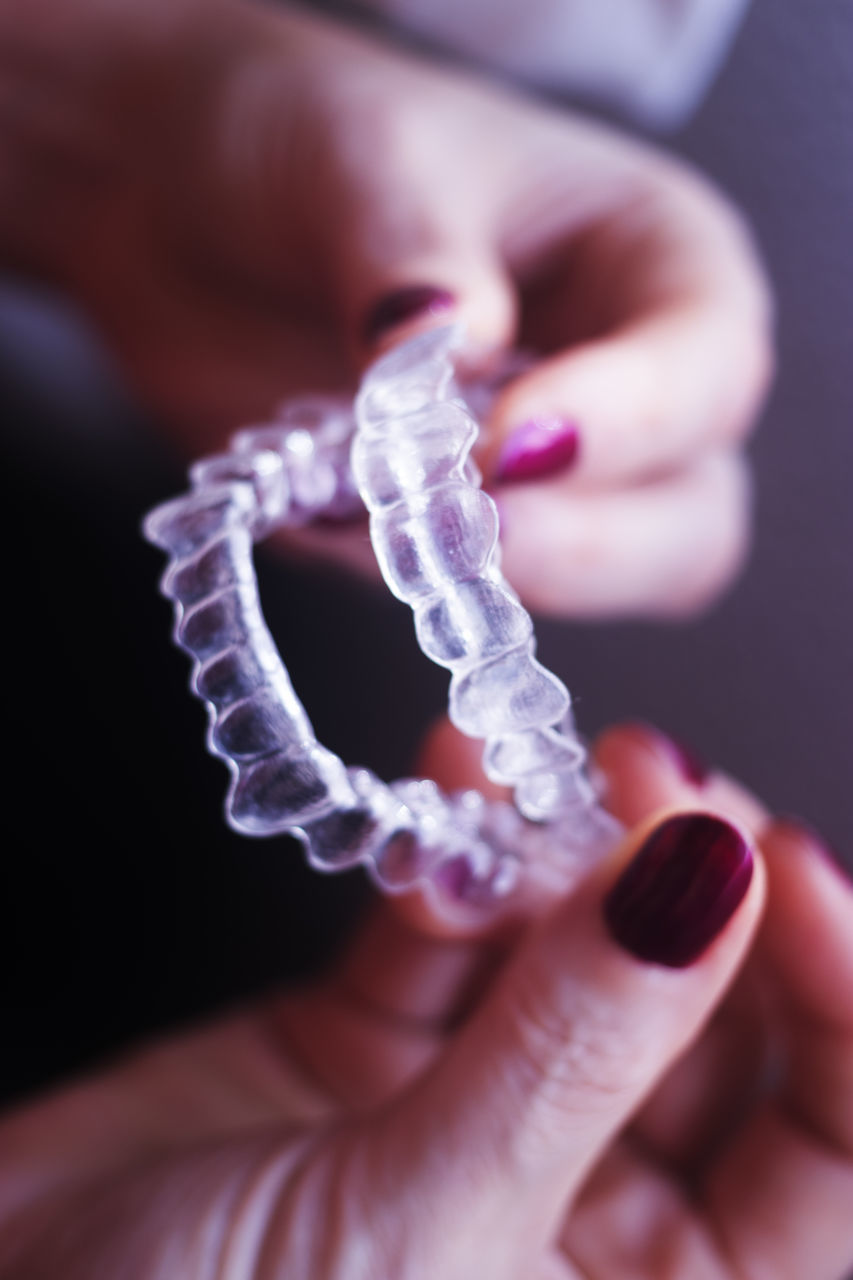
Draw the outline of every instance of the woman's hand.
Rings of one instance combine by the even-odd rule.
[[[427,64],[296,11],[227,0],[158,0],[136,7],[102,0],[49,0],[41,6],[8,8],[0,27],[12,69],[4,81],[9,122],[3,156],[11,180],[0,216],[0,251],[19,267],[40,273],[68,290],[94,319],[142,396],[172,427],[187,454],[211,452],[236,425],[261,418],[293,391],[341,386],[382,346],[427,325],[458,317],[467,327],[466,364],[482,372],[515,343],[539,353],[534,366],[503,388],[479,446],[481,465],[502,506],[507,573],[530,606],[575,615],[690,612],[712,599],[738,568],[746,541],[748,486],[741,445],[761,402],[771,364],[767,288],[748,234],[733,208],[700,177],[664,154],[566,110],[554,110],[458,72]],[[306,534],[301,545],[372,567],[362,529]]]
[[[154,1049],[8,1117],[0,1128],[0,1276],[9,1280],[98,1280],[102,1277],[255,1280],[428,1280],[549,1280],[683,1277],[842,1280],[853,1258],[853,891],[813,837],[794,825],[769,821],[758,803],[720,774],[699,790],[685,778],[676,751],[654,731],[633,727],[607,733],[595,752],[616,811],[635,826],[614,857],[572,887],[531,871],[509,909],[491,916],[417,897],[380,905],[335,971],[315,986]],[[445,783],[475,781],[473,748],[442,731],[429,753]]]

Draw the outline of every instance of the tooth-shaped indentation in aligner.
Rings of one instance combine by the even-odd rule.
[[[159,506],[148,515],[144,523],[145,537],[177,558],[192,555],[227,529],[246,525],[257,508],[256,497],[252,487],[249,483],[221,484],[190,493]]]
[[[517,805],[526,818],[536,821],[541,821],[559,813],[568,815],[593,808],[596,802],[594,789],[585,774],[579,769],[567,771],[550,771],[532,774],[520,780],[516,788],[515,797]]]
[[[203,661],[235,645],[247,645],[254,629],[263,627],[255,591],[247,586],[238,585],[224,590],[198,604],[184,614],[177,631],[178,642],[198,659]]]
[[[432,593],[442,586],[482,575],[497,540],[498,523],[494,503],[480,490],[460,482],[440,486],[410,503],[401,502],[390,508],[374,513],[371,518],[371,538],[380,567],[390,588],[400,599],[409,602]]]
[[[444,403],[406,417],[404,430],[359,434],[352,449],[352,469],[366,505],[372,510],[393,504],[407,497],[424,492],[446,482],[466,478],[467,454],[477,434],[476,424],[458,404]]]
[[[368,770],[350,769],[347,776],[356,798],[353,807],[346,811],[335,810],[302,824],[297,832],[304,842],[308,859],[313,866],[323,870],[339,869],[363,862],[376,864],[383,846],[395,840],[411,840],[414,828],[413,816],[403,803],[390,789],[378,784],[378,780]]]
[[[492,581],[481,577],[448,586],[442,596],[419,602],[414,605],[416,633],[423,652],[434,661],[453,669],[462,668],[485,661],[524,643],[532,636],[532,625],[529,615],[503,587]]]
[[[236,645],[212,657],[197,670],[194,680],[194,687],[199,697],[213,704],[218,710],[243,699],[270,680],[281,666],[271,639],[259,645],[256,641],[252,646]]]
[[[162,581],[161,588],[166,596],[179,602],[186,608],[234,584],[250,582],[253,578],[251,554],[252,548],[252,536],[246,528],[238,526],[209,543],[193,556],[173,562]]]
[[[191,468],[192,491],[155,509],[145,520],[144,534],[171,557],[160,587],[175,602],[175,640],[194,657],[193,686],[211,715],[208,748],[226,759],[233,774],[225,808],[231,826],[254,837],[290,832],[304,842],[311,865],[330,871],[362,862],[384,891],[402,891],[427,877],[472,904],[508,893],[525,858],[547,856],[553,840],[580,853],[613,842],[614,823],[598,806],[583,767],[585,752],[572,733],[568,695],[562,683],[535,660],[531,620],[500,571],[496,507],[481,490],[479,471],[470,456],[477,426],[453,390],[449,353],[459,334],[446,328],[423,335],[388,354],[367,372],[357,402],[358,431],[347,399],[308,397],[282,407],[272,424],[247,428],[233,438],[229,452],[202,459]],[[371,512],[371,534],[382,571],[395,594],[412,605],[423,651],[452,671],[450,716],[467,735],[487,738],[484,763],[491,779],[515,785],[517,807],[487,801],[476,791],[443,796],[432,782],[403,780],[388,788],[366,770],[347,770],[336,755],[319,745],[261,614],[251,545],[276,525],[296,526],[320,514],[339,517],[363,511],[362,499]],[[544,830],[524,819],[558,822]]]
[[[353,807],[355,798],[341,759],[317,743],[297,753],[278,752],[241,768],[229,794],[228,811],[235,827],[249,834],[260,836],[274,834],[305,823],[337,807]]]
[[[223,483],[247,483],[252,485],[260,514],[266,522],[274,523],[281,519],[286,511],[290,497],[290,487],[281,455],[271,449],[260,449],[250,454],[231,452],[202,458],[190,468],[190,480],[195,490],[207,490],[215,485]]]
[[[532,655],[532,641],[475,668],[466,674],[453,676],[450,689],[449,712],[452,721],[465,735],[488,738],[553,724],[561,720],[569,706],[568,692],[562,682],[544,668]]]
[[[576,738],[567,738],[558,728],[533,728],[522,732],[505,734],[487,739],[483,759],[484,769],[490,780],[502,785],[510,785],[527,776],[545,771],[570,771],[580,768],[587,754]]]
[[[453,374],[449,353],[462,335],[459,326],[446,326],[426,333],[392,350],[375,362],[367,372],[356,400],[356,413],[360,425],[370,429],[371,425],[417,412],[447,398],[447,391]]]
[[[255,758],[277,751],[288,752],[304,744],[313,742],[313,733],[307,717],[294,695],[290,700],[293,705],[287,706],[282,697],[280,686],[273,685],[262,687],[249,696],[234,704],[220,714],[213,726],[211,744],[216,751],[225,756],[238,760]]]
[[[369,370],[356,403],[357,432],[352,454],[353,470],[365,503],[371,511],[371,537],[383,576],[393,593],[413,607],[418,638],[424,653],[451,670],[450,717],[466,735],[487,738],[485,764],[490,776],[510,785],[526,780],[525,814],[541,818],[577,803],[585,754],[566,719],[570,699],[563,683],[535,660],[531,620],[500,572],[496,506],[478,487],[479,476],[468,455],[475,436],[463,405],[448,398],[451,370],[450,352],[458,337],[456,330],[435,330],[385,356]],[[557,809],[545,813],[549,797]]]
[[[253,464],[267,452],[277,456],[290,502],[289,522],[293,524],[303,523],[319,511],[331,508],[347,484],[348,477],[341,473],[347,469],[349,442],[343,424],[339,431],[325,432],[309,429],[309,424],[315,423],[322,412],[322,399],[315,404],[306,400],[303,413],[295,405],[291,421],[243,429],[233,438],[232,447],[237,458],[245,457]],[[346,416],[351,426],[351,413]]]

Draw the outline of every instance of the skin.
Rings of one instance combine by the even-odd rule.
[[[853,1199],[853,905],[849,888],[806,833],[769,819],[758,802],[721,776],[697,794],[652,737],[635,728],[608,734],[597,749],[613,808],[632,828],[614,857],[573,886],[534,868],[505,913],[473,916],[428,898],[381,905],[351,950],[322,982],[147,1050],[6,1117],[0,1126],[0,1276],[14,1278],[301,1280],[609,1277],[842,1277],[853,1258],[849,1205]],[[479,447],[487,482],[507,434],[530,416],[564,414],[582,428],[580,465],[559,478],[496,488],[506,522],[505,567],[530,604],[561,614],[686,613],[702,606],[732,577],[744,550],[748,491],[740,449],[770,375],[770,305],[748,232],[724,199],[684,166],[569,112],[555,112],[484,83],[395,53],[300,14],[234,3],[7,0],[0,9],[4,265],[65,292],[98,327],[137,391],[187,455],[215,449],[237,422],[258,418],[291,390],[339,386],[376,352],[362,340],[364,317],[379,297],[409,283],[452,289],[468,332],[467,367],[483,371],[516,340],[543,355],[497,399]],[[639,963],[617,947],[601,923],[602,896],[661,813],[700,806],[731,815],[752,834],[758,870],[730,925],[695,965],[681,972]],[[450,786],[480,782],[469,750],[443,730],[429,745],[425,769]],[[362,565],[364,530],[304,535],[301,548]]]
[[[510,907],[478,915],[418,894],[396,903],[381,902],[345,956],[316,984],[151,1048],[10,1116],[0,1127],[0,1276],[16,1280],[184,1277],[188,1280],[351,1280],[369,1277],[524,1280],[660,1280],[662,1276],[736,1280],[842,1280],[853,1259],[853,889],[810,835],[768,817],[758,802],[720,774],[701,792],[685,782],[654,733],[630,726],[606,734],[595,750],[614,809],[629,820],[643,816],[610,860],[570,886],[531,869]],[[689,969],[674,970],[638,961],[618,946],[601,924],[601,897],[660,815],[702,808],[738,821],[754,843],[757,868],[747,896],[720,935]],[[444,726],[425,751],[444,783],[480,783],[473,748]]]
[[[565,615],[686,614],[704,607],[737,573],[748,537],[749,485],[741,446],[763,398],[771,367],[771,306],[749,231],[727,200],[699,175],[666,155],[573,112],[549,108],[472,75],[426,63],[296,11],[228,0],[156,0],[139,7],[116,0],[4,0],[0,14],[0,104],[5,104],[0,164],[7,180],[0,220],[0,253],[7,264],[61,289],[80,305],[111,347],[137,393],[188,457],[215,450],[238,423],[260,420],[291,391],[349,386],[376,350],[437,320],[421,318],[366,344],[364,320],[378,299],[403,286],[429,284],[452,291],[457,305],[439,319],[459,318],[468,328],[463,364],[482,372],[516,341],[540,353],[532,368],[509,384],[495,403],[478,447],[487,485],[492,483],[501,446],[529,418],[563,416],[580,428],[578,465],[546,480],[493,486],[503,514],[506,572],[530,606]],[[299,547],[375,572],[363,528],[305,533]]]

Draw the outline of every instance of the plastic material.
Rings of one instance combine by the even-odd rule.
[[[555,855],[587,860],[614,842],[620,828],[600,807],[584,769],[585,752],[573,730],[566,688],[536,660],[532,622],[498,568],[498,517],[468,454],[478,431],[453,382],[451,351],[457,332],[447,327],[415,339],[382,358],[368,371],[354,409],[344,398],[310,397],[287,403],[274,423],[240,430],[228,452],[193,464],[190,492],[151,511],[143,532],[171,558],[160,588],[175,604],[175,641],[193,657],[192,690],[206,702],[210,718],[208,748],[226,761],[232,776],[225,807],[229,824],[247,835],[294,834],[303,842],[310,864],[327,872],[363,863],[384,892],[400,892],[425,879],[468,902],[488,901],[511,891],[523,860]],[[301,525],[320,515],[342,518],[364,508],[371,511],[371,539],[390,590],[413,607],[418,639],[427,656],[451,670],[450,714],[463,732],[485,739],[484,764],[489,778],[515,787],[516,806],[486,801],[476,791],[447,796],[428,780],[404,780],[387,786],[367,770],[348,767],[318,743],[261,613],[251,545],[276,527]]]

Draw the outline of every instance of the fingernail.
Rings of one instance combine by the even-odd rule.
[[[701,813],[674,816],[655,829],[608,894],[604,908],[605,921],[614,940],[640,960],[680,969],[694,962],[724,928],[747,892],[754,868],[750,848],[736,828],[716,816]]]
[[[645,733],[655,739],[665,753],[670,757],[685,780],[698,787],[704,786],[710,778],[712,770],[702,756],[681,739],[663,731],[651,724],[642,722],[638,725]]]
[[[774,826],[785,828],[797,837],[807,842],[814,851],[837,873],[849,883],[853,882],[853,868],[844,860],[839,852],[807,821],[792,815],[782,815],[776,819]]]
[[[397,289],[381,297],[369,310],[365,319],[363,329],[365,340],[371,344],[387,331],[408,320],[427,315],[440,315],[453,307],[456,302],[455,295],[446,289],[424,284],[416,284]]]
[[[503,482],[528,480],[568,469],[576,462],[579,452],[579,433],[576,424],[559,417],[542,417],[527,421],[513,431],[504,443],[497,462],[496,479]]]

